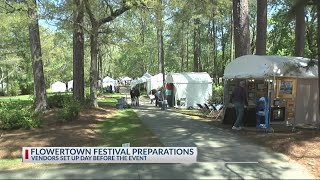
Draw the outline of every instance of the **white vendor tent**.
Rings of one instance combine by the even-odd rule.
[[[132,78],[131,78],[127,76],[126,77],[120,78],[120,81],[125,85],[127,85],[131,83],[132,82]]]
[[[148,94],[152,89],[158,89],[163,86],[163,75],[164,74],[160,73],[158,74],[157,74],[153,76],[150,77],[152,78],[147,79],[147,90]]]
[[[132,78],[125,76],[127,77],[125,77],[120,80],[125,81],[131,81],[132,79]]]
[[[113,91],[115,90],[115,86],[117,86],[118,85],[117,80],[114,79],[108,76],[104,78],[103,77],[102,83],[102,87],[105,88],[109,87],[111,84]]]
[[[136,79],[130,82],[132,83],[130,84],[131,88],[134,87],[138,84],[142,84],[148,82],[146,81],[152,77],[152,75],[147,72],[147,74],[146,72],[143,76]]]
[[[200,104],[206,103],[209,98],[212,94],[212,80],[209,74],[205,72],[188,72],[184,73],[171,73],[166,76],[166,83],[173,83],[174,86],[173,93],[175,97],[175,101],[183,99],[186,99],[186,105],[187,107],[194,106],[199,103]]]
[[[51,85],[51,88],[54,93],[55,92],[65,92],[66,90],[66,84],[62,82],[58,81],[54,83]]]
[[[241,78],[263,78],[272,76],[301,77],[311,77],[316,78],[318,77],[317,70],[317,66],[312,67],[307,70],[306,67],[309,60],[305,58],[299,57],[294,57],[272,56],[245,55],[238,58],[234,60],[226,66],[224,73],[224,79]],[[296,66],[301,67],[296,71],[291,71],[287,68],[291,66]]]
[[[68,82],[68,89],[69,91],[73,89],[73,80],[72,80]]]

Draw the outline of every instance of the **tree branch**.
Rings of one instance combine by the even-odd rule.
[[[95,17],[94,16],[93,12],[92,12],[90,4],[89,5],[88,0],[84,0],[85,7],[89,16],[90,20],[92,25],[97,23],[97,21]]]
[[[124,13],[125,12],[131,8],[124,2],[124,5],[118,9],[113,12],[111,12],[110,16],[103,18],[98,21],[98,25],[101,26],[103,24],[108,23],[106,22],[111,22],[113,20],[117,17]]]

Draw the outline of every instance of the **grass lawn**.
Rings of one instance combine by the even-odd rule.
[[[114,94],[110,97],[97,101],[103,104],[111,105],[114,107],[106,106],[102,106],[99,108],[90,108],[84,109],[80,115],[80,119],[75,121],[67,122],[64,124],[55,123],[57,115],[58,117],[57,111],[50,111],[46,118],[43,126],[40,129],[26,130],[21,129],[8,131],[0,130],[1,137],[0,140],[0,170],[10,169],[41,168],[59,166],[67,164],[56,164],[22,163],[21,154],[22,147],[30,146],[37,147],[45,146],[48,147],[67,147],[71,146],[76,147],[94,147],[98,146],[111,147],[121,147],[123,143],[129,143],[133,146],[138,147],[162,147],[163,145],[155,135],[145,126],[142,123],[135,112],[129,109],[125,110],[119,110],[115,109],[116,99],[121,96],[118,94]],[[87,166],[90,164],[68,164],[68,166],[76,167],[77,166]],[[47,121],[52,123],[45,123]]]
[[[29,102],[33,101],[33,96],[31,95],[20,95],[18,96],[0,96],[0,101],[15,101],[19,100],[24,101],[31,101]]]
[[[114,93],[112,94],[105,94],[99,97],[98,98],[98,102],[99,106],[110,106],[115,107],[118,101],[116,100],[122,97],[126,98],[126,95],[118,93]],[[130,98],[128,94],[127,97],[128,100]]]
[[[101,132],[102,140],[100,145],[105,146],[112,147],[116,147],[120,146],[124,143],[129,143],[135,147],[156,147],[163,146],[157,137],[153,135],[151,131],[144,125],[141,122],[136,113],[132,110],[129,109],[127,110],[118,111],[115,116],[112,117],[106,121],[100,124],[100,128],[99,133]]]

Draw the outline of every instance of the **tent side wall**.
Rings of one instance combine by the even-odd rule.
[[[296,111],[295,120],[296,124],[304,124],[317,125],[320,121],[320,116],[318,110],[319,104],[318,83],[318,79],[312,79],[314,78],[310,79],[298,79],[297,82],[297,92],[296,107]]]
[[[212,84],[210,83],[192,83],[184,84],[174,83],[175,89],[176,87],[175,97],[175,101],[179,100],[181,98],[186,98],[187,101],[186,104],[187,107],[193,106],[194,107],[198,103],[200,104],[207,103],[208,100],[211,95],[212,97]]]

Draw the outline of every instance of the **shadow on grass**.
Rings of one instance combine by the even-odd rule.
[[[102,138],[101,146],[105,146],[118,147],[125,143],[130,143],[131,146],[140,147],[151,147],[155,146],[156,147],[163,146],[157,137],[153,135],[151,131],[144,125],[142,123],[135,112],[129,109],[127,110],[122,110],[117,112],[116,115],[110,118],[106,121],[101,124],[99,128],[99,133]]]

